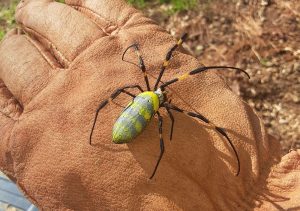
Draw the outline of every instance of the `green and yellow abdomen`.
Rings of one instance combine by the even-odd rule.
[[[127,106],[116,121],[113,128],[112,134],[113,138],[113,142],[117,144],[128,143],[140,134],[146,127],[152,118],[154,114],[158,111],[159,105],[159,98],[154,92],[148,91],[142,93],[135,97],[131,103]]]

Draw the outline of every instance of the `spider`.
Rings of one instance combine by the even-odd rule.
[[[112,141],[116,144],[121,144],[128,143],[135,139],[140,134],[141,134],[155,114],[158,118],[158,123],[160,143],[160,153],[152,174],[149,179],[153,178],[156,172],[165,150],[163,137],[162,136],[162,129],[163,119],[159,111],[160,108],[165,108],[171,121],[170,140],[172,139],[174,124],[174,118],[171,110],[185,114],[189,116],[200,120],[210,125],[227,140],[234,152],[237,162],[237,171],[235,176],[238,176],[240,171],[240,162],[238,153],[224,129],[213,124],[204,116],[199,113],[192,112],[184,110],[172,104],[167,95],[165,88],[173,84],[210,69],[234,69],[243,72],[250,78],[247,72],[239,68],[227,66],[216,66],[200,67],[193,70],[166,82],[159,86],[159,83],[170,60],[174,51],[187,39],[187,33],[185,33],[179,40],[167,53],[164,61],[161,67],[160,72],[153,89],[151,90],[144,62],[142,57],[140,54],[138,44],[132,44],[125,50],[122,56],[122,60],[125,61],[124,56],[128,49],[133,48],[138,58],[139,63],[139,67],[143,73],[147,89],[147,91],[144,91],[139,84],[125,86],[117,89],[106,99],[101,102],[97,109],[90,135],[89,143],[92,145],[92,137],[99,112],[112,100],[113,100],[122,93],[126,94],[133,98],[131,102],[124,109],[117,120],[115,121],[112,132]],[[136,96],[128,91],[128,89],[138,89],[141,93]]]

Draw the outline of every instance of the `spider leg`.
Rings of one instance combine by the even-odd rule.
[[[170,138],[170,142],[172,139],[174,125],[175,120],[173,115],[169,107],[168,106],[164,106],[167,111],[168,114],[171,120],[171,125]]]
[[[197,74],[213,69],[231,69],[239,71],[243,73],[250,79],[250,75],[245,71],[242,69],[234,67],[228,66],[210,66],[206,67],[200,67],[191,71],[187,72],[182,75],[175,78],[166,82],[160,86],[161,90],[164,90],[164,88],[170,85],[179,81],[185,80],[185,79],[189,78],[194,75]]]
[[[146,83],[147,89],[149,91],[150,91],[150,87],[149,80],[147,74],[145,65],[142,57],[139,50],[138,44],[135,43],[135,44],[130,45],[124,52],[122,56],[122,60],[125,61],[124,58],[125,54],[128,50],[129,49],[133,47],[134,47],[136,54],[139,60],[139,67],[142,71],[144,75],[144,79]]]
[[[239,157],[237,151],[234,146],[232,142],[226,133],[224,128],[218,127],[216,126],[207,119],[207,118],[200,114],[199,113],[189,112],[179,108],[177,106],[170,104],[166,103],[165,106],[166,107],[170,107],[168,108],[185,114],[192,117],[199,119],[208,124],[214,127],[215,130],[219,132],[222,136],[224,136],[230,145],[233,150],[236,157],[238,166],[237,171],[235,175],[236,176],[238,176],[240,172],[240,162]]]
[[[156,172],[160,162],[164,153],[164,143],[162,135],[162,125],[163,121],[162,117],[159,113],[158,111],[157,113],[159,121],[159,126],[158,124],[159,129],[160,143],[160,154],[158,159],[154,170],[152,174],[149,179],[152,179],[154,176]]]
[[[96,111],[96,113],[93,124],[92,129],[90,135],[90,145],[92,145],[92,137],[95,126],[100,110],[104,108],[108,103],[108,102],[113,100],[114,99],[122,93],[124,93],[134,98],[135,96],[135,95],[125,90],[131,88],[136,88],[140,90],[142,92],[144,92],[142,88],[138,85],[130,85],[122,88],[120,88],[114,91],[109,98],[101,102]]]
[[[161,79],[167,66],[169,65],[169,61],[171,58],[173,53],[178,47],[182,45],[182,43],[186,40],[187,36],[187,33],[184,33],[177,43],[167,52],[165,60],[163,63],[163,65],[161,67],[160,72],[155,84],[154,89],[155,90],[156,90]]]

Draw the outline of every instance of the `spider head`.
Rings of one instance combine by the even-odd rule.
[[[160,105],[162,105],[165,101],[166,97],[166,93],[165,90],[161,90],[159,87],[154,93],[158,96]]]

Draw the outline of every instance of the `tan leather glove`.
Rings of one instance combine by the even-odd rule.
[[[126,62],[121,59],[123,51],[132,43],[138,43],[150,78],[150,83],[152,88],[167,52],[176,42],[169,34],[143,15],[120,0],[109,1],[99,0],[67,0],[65,5],[49,0],[22,0],[17,9],[16,18],[22,30],[14,30],[8,34],[1,44],[0,69],[1,88],[0,97],[0,165],[2,170],[9,175],[38,207],[47,210],[201,210],[273,210],[293,208],[300,209],[300,187],[299,174],[300,151],[293,151],[280,160],[279,143],[268,136],[261,121],[249,106],[231,92],[222,79],[213,71],[205,72],[171,85],[172,103],[184,109],[197,111],[208,118],[212,123],[225,129],[237,150],[241,164],[240,176],[235,176],[237,169],[237,162],[231,147],[226,140],[209,125],[180,113],[173,112],[175,120],[173,140],[169,142],[170,121],[166,112],[161,108],[163,119],[163,135],[165,142],[165,153],[153,179],[149,179],[155,166],[160,150],[157,118],[153,118],[150,124],[140,136],[128,144],[113,144],[111,136],[113,123],[131,99],[125,95],[121,95],[102,110],[96,123],[91,146],[89,143],[89,137],[97,108],[102,101],[108,98],[113,91],[125,85],[138,84],[146,88],[142,71],[132,63],[138,64],[137,56],[131,48],[125,55]],[[176,51],[162,79],[166,81],[200,66],[196,59],[181,50]]]

